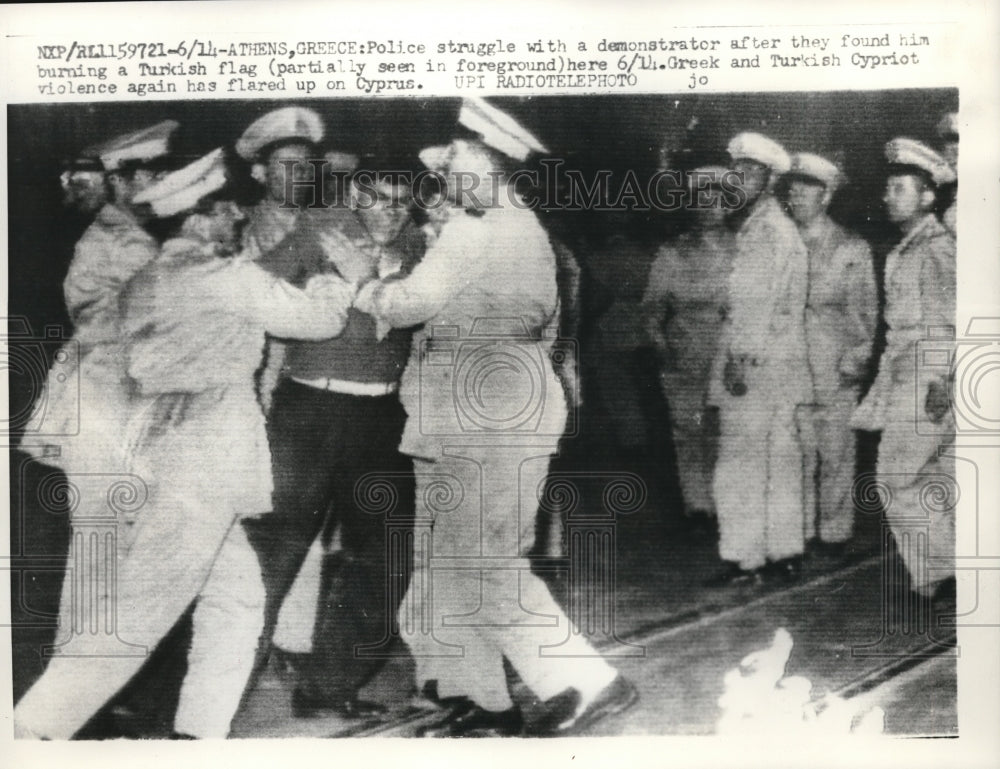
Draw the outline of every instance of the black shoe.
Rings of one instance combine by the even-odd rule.
[[[491,711],[483,709],[466,698],[447,698],[457,700],[463,700],[467,705],[462,703],[456,704],[443,719],[417,729],[416,736],[421,737],[494,737],[517,736],[522,734],[524,725],[521,710],[516,706],[503,711]]]
[[[943,580],[937,584],[931,596],[931,602],[932,610],[937,613],[941,613],[947,611],[954,612],[957,598],[956,593],[956,582],[954,577],[950,577]]]
[[[344,698],[330,698],[314,694],[302,688],[295,688],[292,694],[291,704],[293,716],[297,718],[314,718],[333,713],[343,718],[352,720],[379,717],[386,715],[388,709],[380,704],[364,700],[358,699],[356,695]]]
[[[175,731],[172,731],[170,734],[168,739],[173,740],[194,740],[198,739],[198,738],[189,734]]]
[[[633,705],[639,699],[638,691],[628,679],[619,674],[610,684],[600,691],[593,701],[580,710],[580,692],[574,688],[570,688],[544,702],[545,715],[532,725],[529,732],[533,736],[566,736],[580,733],[598,721],[608,716],[622,712]]]
[[[760,578],[758,572],[744,569],[737,563],[732,561],[724,561],[722,569],[717,573],[703,582],[704,585],[710,587],[723,587],[731,585],[748,584],[755,584],[759,582]]]
[[[801,578],[802,566],[802,556],[793,556],[768,563],[764,568],[763,572],[765,579],[773,579],[788,583],[796,582]]]
[[[436,679],[432,679],[425,682],[421,689],[421,693],[424,698],[440,708],[450,709],[456,707],[462,706],[473,707],[474,703],[465,696],[457,696],[441,697],[438,692],[438,684]]]
[[[689,535],[698,540],[705,541],[716,541],[718,538],[718,523],[715,515],[705,510],[694,510],[684,514],[682,524],[684,529]]]

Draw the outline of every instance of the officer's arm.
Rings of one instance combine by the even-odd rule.
[[[70,318],[78,326],[84,326],[101,313],[117,307],[118,297],[130,275],[124,275],[88,260],[86,252],[78,248],[64,283],[64,294]],[[116,262],[121,265],[142,265],[153,259],[158,251],[152,240],[132,239],[116,245]]]
[[[435,317],[467,283],[467,276],[462,274],[463,261],[468,267],[468,260],[463,258],[467,253],[473,258],[491,258],[473,253],[476,247],[460,243],[454,233],[455,227],[445,228],[440,239],[406,277],[369,282],[359,293],[356,303],[357,308],[374,316],[382,323],[394,328],[406,328],[423,323]]]
[[[929,242],[921,252],[920,293],[922,324],[923,329],[937,329],[936,334],[940,336],[940,341],[933,344],[938,347],[952,356],[955,343],[942,331],[947,327],[954,328],[956,307],[955,303],[956,281],[954,239],[941,237]],[[938,401],[937,410],[941,409],[940,403],[948,401],[952,388],[952,372],[943,370],[928,377],[929,371],[922,367],[921,373],[931,397]]]
[[[224,276],[213,282],[214,298],[232,312],[246,315],[260,323],[269,334],[280,338],[314,340],[331,338],[341,333],[356,290],[355,286],[332,274],[325,274],[313,277],[304,288],[297,288],[286,281],[274,277],[258,266],[248,262],[234,263]]]

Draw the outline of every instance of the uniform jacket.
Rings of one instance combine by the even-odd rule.
[[[216,513],[255,514],[271,509],[271,461],[263,418],[254,389],[254,373],[260,364],[266,332],[310,338],[330,337],[341,330],[351,295],[344,289],[333,293],[315,288],[299,289],[270,275],[245,257],[226,259],[215,256],[212,244],[183,237],[167,242],[162,258],[134,278],[125,295],[128,374],[135,383],[140,403],[134,409],[128,435],[133,469],[167,490]]]
[[[724,403],[728,394],[722,388],[723,368],[728,357],[743,361],[747,388],[758,395],[780,402],[800,404],[812,402],[812,379],[808,364],[805,329],[805,308],[807,293],[807,250],[794,224],[771,195],[765,194],[757,203],[736,234],[736,248],[729,279],[729,314],[724,325],[713,374],[712,403]]]
[[[567,417],[565,397],[548,355],[558,330],[556,259],[546,233],[532,212],[508,206],[473,212],[454,211],[420,264],[404,279],[383,281],[370,293],[372,314],[396,328],[425,324],[414,336],[410,358],[402,379],[400,397],[408,415],[400,450],[415,456],[434,459],[446,443],[506,440],[556,447]]]
[[[928,343],[948,356],[953,350],[956,298],[956,254],[954,238],[934,215],[928,214],[894,247],[887,257],[885,271],[885,317],[887,328],[886,348],[881,357],[876,380],[852,419],[855,428],[871,430],[883,430],[888,421],[913,419],[916,430],[927,420],[923,406],[931,381],[940,384],[950,390],[948,367],[926,365],[927,356],[918,355],[919,346]],[[936,428],[924,425],[929,431]]]
[[[160,247],[128,211],[110,203],[103,208],[78,242],[63,286],[67,308],[74,327],[73,339],[62,349],[67,362],[53,368],[48,378],[41,405],[44,409],[41,425],[34,431],[53,436],[52,442],[60,445],[61,457],[54,463],[70,471],[114,473],[117,467],[116,460],[121,417],[126,411],[129,394],[122,356],[120,294],[130,279],[157,256]]]
[[[730,266],[733,256],[732,239],[722,236],[718,242],[703,240],[694,234],[685,234],[675,242],[661,246],[651,269],[643,303],[650,335],[664,343],[664,373],[676,374],[693,379],[693,386],[707,386],[724,320],[728,315],[728,286]]]
[[[810,365],[819,401],[835,397],[840,389],[854,390],[865,373],[872,350],[878,311],[878,299],[870,246],[864,241],[823,215],[803,237],[809,250],[809,278],[806,311],[806,330]]]

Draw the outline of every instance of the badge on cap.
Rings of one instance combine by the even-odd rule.
[[[235,145],[236,152],[243,158],[251,161],[256,160],[265,147],[276,142],[298,139],[314,144],[320,143],[324,137],[324,129],[321,117],[312,110],[297,106],[293,106],[280,109],[267,113],[251,124],[237,141]]]
[[[729,143],[727,150],[734,161],[740,159],[749,159],[768,166],[774,173],[783,174],[790,169],[790,157],[783,147],[775,141],[761,134],[753,132],[743,132],[735,136]]]
[[[80,154],[87,157],[98,158],[106,171],[115,171],[127,163],[145,163],[163,157],[168,153],[170,137],[179,126],[177,121],[165,120],[152,126],[128,133],[87,148]]]
[[[925,173],[935,185],[947,184],[956,181],[957,177],[954,171],[944,158],[928,146],[914,139],[903,137],[898,137],[885,144],[885,157],[893,165],[913,167]]]
[[[524,161],[531,152],[548,153],[547,148],[531,133],[507,113],[495,107],[479,97],[467,97],[463,99],[458,118],[459,123],[479,135],[486,145],[515,160]]]
[[[222,148],[220,147],[194,162],[170,174],[136,195],[132,201],[136,203],[148,203],[157,217],[167,217],[195,207],[204,197],[222,188],[227,181],[227,177]]]
[[[789,174],[802,177],[819,182],[829,189],[833,189],[842,184],[844,180],[844,176],[836,164],[818,155],[810,153],[797,153],[792,156]]]

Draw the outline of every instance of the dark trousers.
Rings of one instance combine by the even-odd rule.
[[[372,397],[332,393],[285,379],[275,391],[268,426],[275,489],[272,514],[246,522],[260,555],[267,594],[264,640],[266,645],[273,634],[283,600],[291,588],[314,539],[323,530],[326,543],[339,525],[342,552],[326,557],[312,646],[314,651],[299,668],[301,685],[315,695],[338,699],[350,697],[376,673],[387,658],[386,650],[396,634],[396,612],[410,577],[408,554],[400,551],[400,542],[409,547],[408,529],[412,526],[414,491],[412,461],[397,451],[406,415],[395,395]]]

